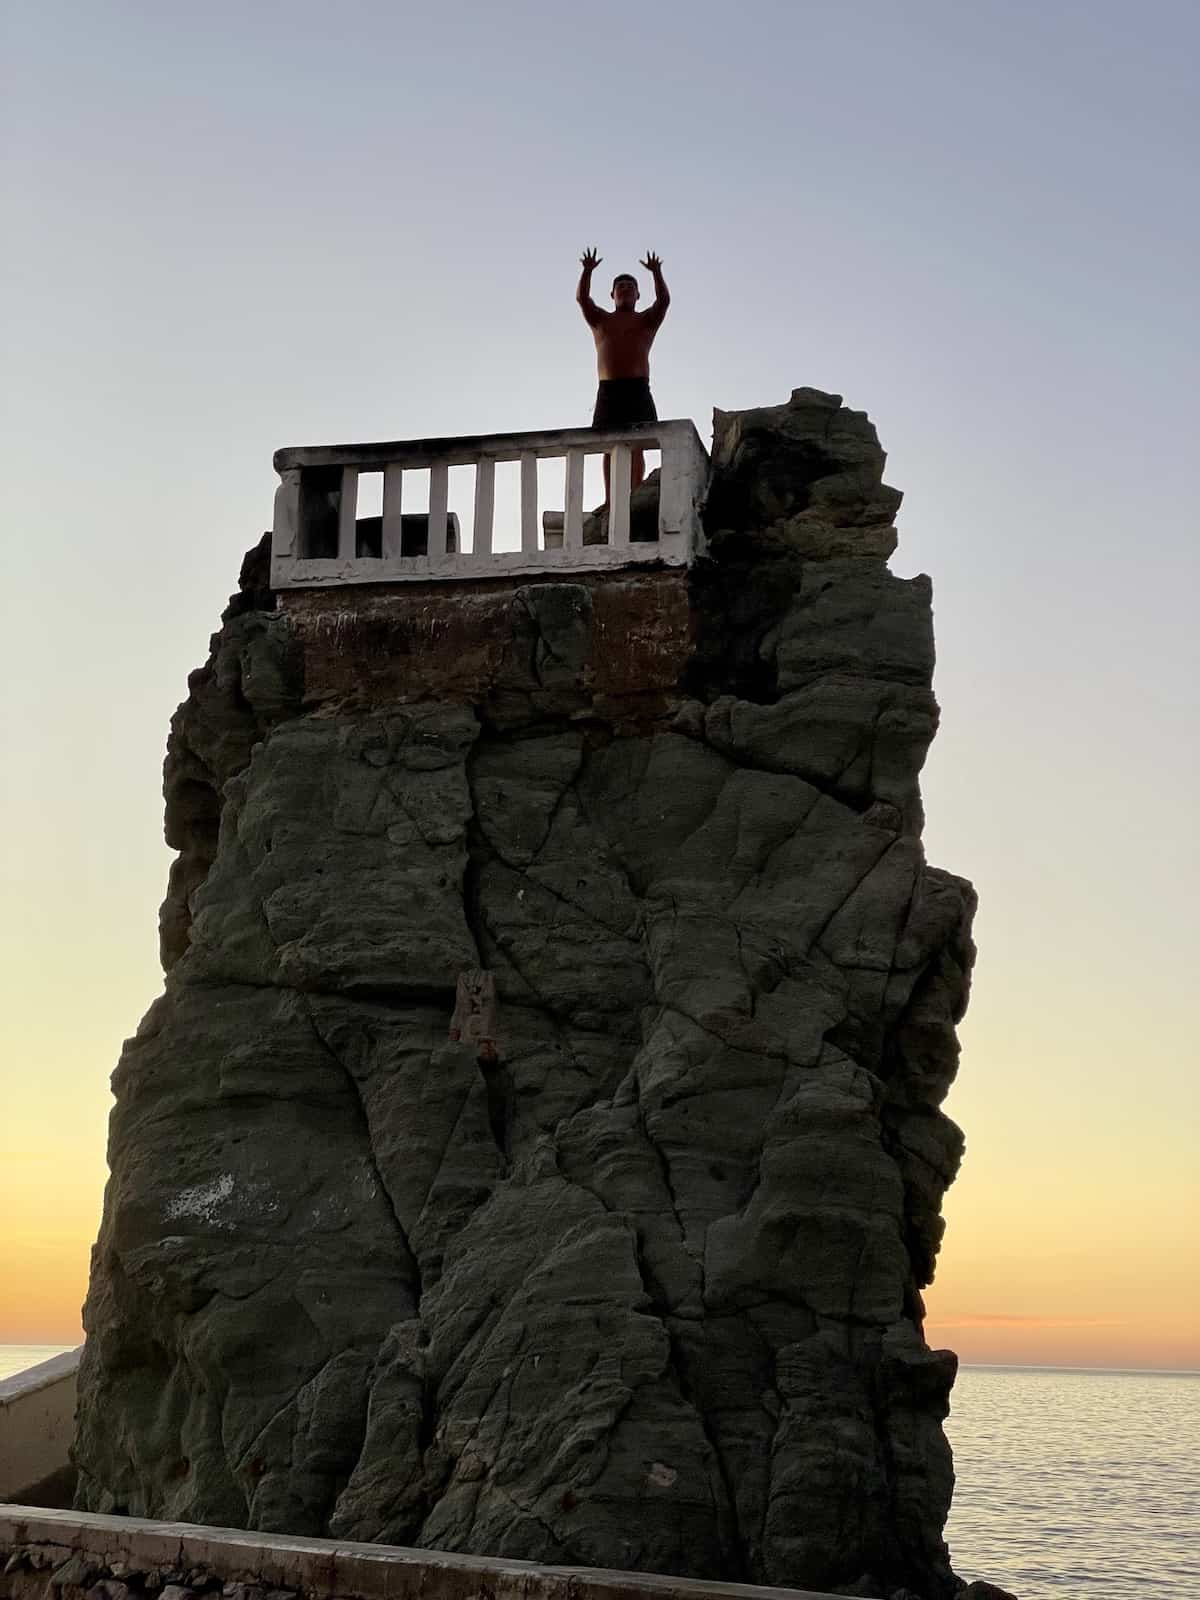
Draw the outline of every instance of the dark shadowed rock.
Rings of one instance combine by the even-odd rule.
[[[694,569],[560,581],[288,596],[276,607],[255,562],[172,726],[165,777],[168,839],[179,852],[162,917],[167,983],[117,1067],[109,1186],[89,1295],[77,1449],[81,1504],[92,1509],[562,1562],[946,1600],[957,1590],[941,1535],[954,1477],[942,1430],[956,1359],[924,1345],[920,1290],[931,1278],[963,1138],[939,1108],[953,1078],[972,957],[970,884],[924,862],[918,778],[936,723],[929,582],[888,573],[899,494],[881,485],[883,454],[866,416],[801,389],[786,406],[717,415],[707,558]],[[453,1026],[457,994],[488,973],[488,1050]]]
[[[656,468],[649,472],[643,482],[632,491],[630,499],[630,539],[632,543],[651,542],[658,539],[659,493],[660,471]],[[604,507],[600,506],[584,516],[582,538],[585,545],[607,543],[607,514]]]
[[[190,897],[204,880],[215,858],[224,785],[247,765],[252,749],[276,723],[296,715],[300,708],[302,663],[294,638],[274,610],[274,595],[269,589],[269,534],[243,560],[238,593],[231,598],[221,631],[211,638],[209,662],[188,676],[189,695],[172,719],[164,766],[165,842],[179,853],[171,869],[167,893],[159,915],[160,956],[167,971],[187,948],[191,918]]]
[[[818,560],[843,556],[887,558],[897,545],[894,520],[903,496],[881,482],[886,457],[867,414],[843,408],[840,396],[800,387],[785,405],[734,412],[715,411],[713,451],[714,482],[709,501],[709,523],[718,534],[753,529],[762,545],[777,545]]]

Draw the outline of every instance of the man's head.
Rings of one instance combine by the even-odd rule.
[[[619,274],[612,282],[612,299],[617,310],[631,310],[635,308],[639,295],[639,288],[636,278],[630,274]]]

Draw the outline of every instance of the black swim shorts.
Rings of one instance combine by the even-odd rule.
[[[647,377],[600,380],[591,427],[598,429],[614,430],[659,420]]]

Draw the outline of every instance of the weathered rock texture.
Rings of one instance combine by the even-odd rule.
[[[161,919],[167,982],[116,1069],[109,1184],[89,1297],[77,1452],[84,1508],[574,1563],[942,1600],[956,1591],[941,1534],[954,1476],[941,1427],[956,1360],[924,1345],[920,1289],[931,1277],[962,1137],[938,1108],[954,1075],[970,965],[971,887],[923,860],[918,775],[936,723],[929,582],[888,573],[896,506],[873,427],[835,397],[800,389],[786,406],[716,416],[708,558],[694,569],[560,581],[310,595],[275,609],[253,566],[173,724],[166,765],[167,836],[180,852]],[[459,974],[481,966],[496,976],[497,1059],[448,1036]]]

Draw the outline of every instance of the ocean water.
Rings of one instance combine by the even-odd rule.
[[[1034,1368],[963,1366],[956,1382],[947,1432],[954,1450],[957,1486],[946,1533],[955,1570],[966,1579],[983,1577],[1031,1600],[1200,1600],[1200,1374],[1136,1373]],[[0,1346],[0,1379],[59,1353],[70,1346]]]
[[[1200,1600],[1200,1374],[1143,1373],[963,1366],[956,1381],[946,1430],[955,1454],[956,1489],[946,1534],[955,1571],[965,1578],[984,1578],[1014,1592],[1022,1600]]]
[[[20,1372],[73,1348],[71,1345],[32,1345],[0,1344],[0,1380]]]

